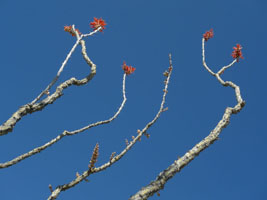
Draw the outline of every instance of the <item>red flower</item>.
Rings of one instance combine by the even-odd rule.
[[[208,41],[208,39],[212,38],[214,35],[213,29],[211,29],[204,34],[203,35],[204,40],[205,38],[205,41]]]
[[[137,68],[135,68],[131,66],[127,66],[124,60],[122,67],[122,68],[127,75],[128,75],[132,74],[135,70]]]
[[[64,26],[64,31],[68,32],[73,36],[75,36],[75,34],[72,30],[72,26],[71,25],[69,26]],[[81,34],[81,32],[77,29],[74,30],[78,32],[78,34]]]
[[[90,23],[92,29],[93,28],[95,30],[99,28],[100,27],[101,27],[100,32],[104,31],[102,30],[105,29],[105,25],[107,25],[103,19],[101,18],[99,19],[94,17],[94,21]]]
[[[240,58],[244,59],[244,57],[242,55],[242,51],[241,53],[242,46],[239,44],[237,44],[236,47],[233,47],[234,51],[232,53],[232,57],[237,60],[238,63],[239,59]]]

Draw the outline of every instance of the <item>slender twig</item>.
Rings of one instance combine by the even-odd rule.
[[[177,160],[166,169],[159,174],[156,179],[146,186],[140,190],[134,195],[129,198],[129,200],[145,200],[154,194],[163,189],[168,180],[170,179],[184,167],[186,166],[201,152],[207,148],[217,140],[222,130],[229,124],[231,115],[239,112],[245,105],[245,101],[242,99],[239,86],[236,85],[230,81],[225,82],[221,79],[220,74],[226,69],[233,65],[237,61],[235,60],[230,64],[220,70],[216,74],[212,72],[205,62],[205,57],[204,50],[205,46],[204,45],[205,41],[203,38],[202,43],[203,61],[203,65],[211,75],[215,76],[220,83],[224,86],[228,86],[232,87],[235,91],[236,96],[237,100],[237,104],[233,107],[227,107],[221,119],[214,129],[210,133],[210,134],[197,144],[183,156]]]
[[[123,100],[119,108],[115,114],[110,118],[106,120],[102,121],[99,121],[95,123],[93,123],[80,129],[79,129],[72,131],[66,131],[66,130],[55,138],[51,140],[45,144],[30,151],[15,158],[10,161],[4,163],[0,163],[0,168],[6,168],[10,166],[14,165],[19,162],[35,154],[39,153],[47,148],[51,146],[63,138],[63,137],[77,134],[94,127],[105,124],[109,123],[115,119],[120,113],[124,106],[126,102],[125,86],[126,74],[124,74],[123,77],[123,91],[122,89],[123,96]]]
[[[77,31],[75,31],[75,27],[73,24],[72,29],[72,30],[75,34],[77,38],[77,39],[75,43],[70,51],[67,55],[61,66],[58,71],[56,76],[52,81],[46,88],[46,89],[42,91],[38,97],[33,100],[30,104],[32,105],[36,103],[43,95],[47,93],[50,89],[56,82],[60,76],[64,69],[68,61],[78,45],[80,44],[80,42],[84,36],[85,37],[90,36],[100,31],[101,27],[100,27],[97,29],[88,34],[82,35],[80,37]]]
[[[158,112],[155,116],[153,120],[146,124],[146,125],[143,129],[138,131],[138,135],[137,136],[132,138],[132,142],[131,140],[124,149],[119,154],[115,156],[113,155],[109,161],[99,167],[95,168],[89,168],[91,169],[85,171],[80,175],[70,182],[66,184],[58,186],[51,194],[48,198],[48,200],[53,200],[57,198],[59,194],[63,191],[65,191],[75,186],[87,178],[89,175],[100,172],[106,169],[114,164],[118,161],[133,147],[136,142],[140,140],[142,136],[146,134],[146,132],[157,120],[160,117],[161,113],[165,111],[164,107],[165,103],[165,100],[167,93],[168,86],[170,78],[172,72],[172,68],[171,53],[169,56],[170,66],[168,70],[168,74],[166,79],[165,81],[165,85],[162,99],[159,111]]]
[[[60,76],[63,71],[63,70],[71,56],[76,48],[79,44],[80,43],[80,39],[78,39],[68,54],[66,58],[63,62],[59,70],[58,71],[56,76],[52,81],[40,94],[41,95],[39,95],[29,104],[31,105],[35,104],[41,97],[47,93],[56,82]]]
[[[215,76],[215,74],[207,65],[205,59],[205,49],[206,48],[202,48],[202,59],[203,65],[206,69],[211,75]],[[205,39],[203,37],[202,42],[202,47],[204,47],[205,43]]]
[[[93,78],[96,73],[96,65],[91,61],[86,52],[85,41],[81,39],[83,39],[83,37],[91,36],[96,33],[101,29],[101,27],[88,34],[77,36],[77,40],[59,69],[56,76],[52,81],[46,88],[46,89],[41,92],[41,94],[30,103],[22,106],[5,122],[1,125],[0,126],[0,136],[4,135],[12,131],[17,122],[23,117],[28,114],[41,110],[49,104],[51,104],[62,95],[62,90],[72,85],[77,85],[77,86],[86,84],[87,83]],[[82,54],[84,58],[87,63],[91,68],[91,73],[85,78],[81,80],[78,80],[74,78],[70,78],[70,79],[64,82],[57,87],[55,92],[38,103],[35,103],[45,94],[49,94],[49,90],[56,82],[60,76],[63,71],[63,70],[74,51],[78,45],[79,44],[81,44],[82,48]],[[73,30],[75,30],[73,25]],[[74,32],[77,34],[76,30]]]
[[[228,65],[221,68],[217,73],[219,75],[221,75],[226,69],[231,67],[236,61],[237,63],[237,59],[236,59],[232,61],[233,62]]]
[[[95,30],[87,34],[82,34],[81,38],[82,37],[86,37],[91,36],[98,32],[103,28],[101,26],[99,27]]]
[[[160,116],[163,111],[164,113],[164,106],[166,97],[168,90],[167,91],[169,82],[172,72],[172,67],[171,54],[169,54],[170,62],[170,69],[167,77],[165,81],[165,86],[163,90],[163,95],[162,100],[159,111],[158,112],[152,121],[149,122],[142,130],[138,131],[138,135],[132,139],[123,151],[121,151],[121,153],[117,155],[112,159],[108,162],[93,170],[94,173],[102,171],[116,162],[122,158],[134,145],[138,140],[139,142],[141,138],[145,133],[146,135],[147,130],[157,121]]]

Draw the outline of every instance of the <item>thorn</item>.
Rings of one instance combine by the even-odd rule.
[[[169,92],[167,90],[163,89],[163,92],[165,93]]]
[[[166,71],[162,74],[167,77],[169,76],[169,72]]]
[[[48,91],[47,89],[44,93],[47,95],[50,95],[49,89]]]
[[[148,138],[150,138],[150,134],[146,133],[143,134]]]
[[[53,190],[52,185],[50,184],[49,183],[49,188],[52,194]]]
[[[113,159],[116,153],[117,152],[112,152],[112,153],[110,157],[110,161]]]
[[[163,109],[162,112],[164,112],[168,110],[168,107],[167,107]]]

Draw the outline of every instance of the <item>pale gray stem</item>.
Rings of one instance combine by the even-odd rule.
[[[170,78],[172,72],[172,68],[171,53],[169,56],[170,66],[168,75],[165,81],[165,86],[163,91],[164,91],[160,108],[153,120],[148,123],[147,124],[142,130],[143,131],[138,131],[138,135],[136,137],[135,136],[131,142],[129,142],[125,149],[122,150],[121,153],[111,159],[106,163],[97,168],[89,169],[85,171],[80,175],[70,182],[66,184],[58,186],[56,188],[51,194],[48,198],[47,200],[53,200],[57,198],[59,194],[63,191],[65,191],[75,186],[84,180],[91,174],[97,173],[102,171],[110,167],[118,161],[133,147],[135,143],[141,139],[141,138],[146,132],[157,120],[160,117],[161,113],[165,111],[164,109],[165,99],[168,91],[167,91]]]
[[[231,115],[239,112],[245,105],[245,101],[242,99],[239,86],[238,86],[233,83],[229,81],[223,81],[220,76],[221,70],[215,74],[216,73],[212,72],[205,62],[204,45],[205,39],[202,40],[202,45],[203,65],[210,74],[216,77],[219,82],[224,86],[228,86],[232,87],[235,91],[237,103],[234,107],[227,107],[221,119],[215,128],[211,131],[209,135],[196,145],[183,156],[174,161],[170,166],[159,174],[156,179],[146,186],[142,188],[134,195],[129,198],[129,200],[145,200],[147,199],[164,188],[165,184],[176,174],[184,167],[188,165],[195,157],[199,155],[199,153],[207,148],[214,142],[218,139],[219,135],[224,128],[229,124]],[[223,71],[233,65],[236,62],[234,61],[227,66],[222,68]]]
[[[79,36],[77,32],[78,31],[75,31],[77,39],[76,43],[74,45],[64,61],[62,65],[58,71],[56,76],[43,92],[34,100],[30,103],[22,106],[4,123],[0,126],[0,136],[4,135],[12,131],[17,122],[24,116],[31,113],[42,110],[45,107],[49,104],[51,104],[58,98],[63,95],[62,90],[72,85],[77,85],[77,86],[86,84],[88,82],[93,78],[96,73],[96,65],[91,61],[86,52],[86,50],[85,41],[81,39],[86,36],[91,36],[99,31],[102,28],[98,28],[98,29],[88,34]],[[55,84],[71,56],[78,44],[81,44],[82,48],[82,54],[86,62],[91,68],[91,73],[85,78],[81,80],[78,80],[74,78],[72,78],[64,82],[57,87],[55,92],[51,95],[49,96],[49,89]],[[45,94],[47,94],[48,96],[44,99],[38,103],[35,103]],[[73,28],[75,28],[74,25]]]
[[[80,39],[77,39],[76,43],[75,43],[70,51],[67,55],[60,68],[58,71],[56,76],[52,81],[46,88],[46,89],[42,91],[38,97],[33,100],[30,104],[32,105],[36,103],[43,95],[47,93],[47,91],[49,91],[51,87],[55,84],[58,79],[63,71],[63,70],[71,56],[76,48],[79,44],[80,43]]]
[[[0,169],[2,168],[6,168],[16,164],[21,161],[26,159],[27,158],[32,156],[35,154],[39,153],[47,148],[51,146],[63,138],[63,137],[68,136],[74,135],[82,132],[93,127],[100,126],[98,125],[103,125],[109,123],[115,119],[119,114],[123,108],[126,102],[125,88],[125,84],[126,74],[124,74],[123,77],[123,100],[119,108],[115,114],[110,118],[106,120],[102,121],[99,121],[95,123],[93,123],[80,129],[72,131],[65,131],[59,135],[55,138],[51,140],[45,144],[32,150],[13,159],[9,161],[4,163],[0,163]]]

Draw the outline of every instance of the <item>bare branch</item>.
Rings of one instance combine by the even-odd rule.
[[[123,91],[122,89],[123,96],[123,100],[118,110],[117,111],[112,117],[108,119],[103,121],[99,121],[95,123],[93,123],[80,129],[79,129],[72,131],[65,131],[59,135],[55,138],[45,144],[30,151],[15,158],[10,161],[4,163],[0,163],[0,169],[2,168],[6,168],[15,164],[35,154],[39,153],[44,150],[48,147],[51,146],[57,142],[61,139],[66,136],[74,135],[82,132],[93,127],[109,123],[115,119],[120,113],[124,106],[126,102],[125,86],[126,74],[124,74],[123,77]]]
[[[24,116],[31,113],[42,110],[44,108],[49,104],[51,104],[57,99],[64,94],[61,92],[68,87],[72,85],[76,85],[78,86],[83,85],[87,83],[93,78],[96,73],[96,65],[91,61],[86,52],[85,41],[81,39],[86,36],[83,35],[79,36],[77,36],[78,38],[76,42],[68,54],[66,58],[62,64],[56,76],[52,81],[47,87],[46,89],[42,91],[40,95],[30,103],[22,106],[4,123],[0,126],[0,136],[4,135],[12,131],[17,122]],[[81,80],[77,80],[76,78],[71,78],[68,80],[64,82],[57,87],[55,92],[50,96],[48,96],[40,102],[36,103],[44,94],[49,94],[49,90],[56,82],[60,76],[63,70],[74,51],[78,45],[79,44],[81,44],[82,48],[82,54],[86,62],[90,67],[91,69],[91,73],[85,78]],[[98,28],[98,29],[86,35],[87,36],[90,36],[94,34],[100,30],[102,28]]]
[[[42,91],[40,95],[30,103],[33,104],[34,104],[47,92],[45,91],[49,91],[51,87],[55,84],[58,79],[63,71],[63,70],[71,56],[75,50],[76,48],[80,43],[83,37],[90,36],[98,32],[101,28],[98,29],[88,34],[79,36],[77,32],[76,30],[75,32],[75,27],[73,24],[72,29],[75,34],[77,38],[77,40],[63,62],[59,70],[58,71],[56,76],[52,81],[47,87],[44,91]]]
[[[237,62],[237,59],[234,59],[236,60],[232,60],[234,61],[228,65],[221,68],[217,73],[219,75],[223,74],[223,73],[226,69],[231,67],[233,64]]]
[[[102,30],[103,28],[101,26],[99,27],[95,30],[87,34],[84,34],[80,37],[86,37],[91,36],[98,32]]]
[[[205,41],[203,37],[202,43],[203,65],[211,75],[215,76],[220,83],[224,86],[228,86],[232,87],[235,91],[237,103],[234,107],[227,107],[224,113],[222,118],[214,129],[210,133],[207,137],[197,144],[182,157],[177,160],[175,160],[173,164],[159,174],[157,178],[149,184],[141,189],[134,195],[129,198],[129,200],[145,200],[149,198],[149,197],[163,189],[168,180],[170,179],[184,167],[186,166],[201,152],[207,148],[217,140],[222,130],[229,124],[231,115],[240,112],[245,105],[245,101],[242,99],[239,86],[236,85],[230,81],[226,81],[226,82],[221,79],[220,74],[226,69],[232,66],[236,61],[235,59],[230,65],[224,67],[216,73],[212,72],[205,62],[204,45]]]
[[[203,65],[206,69],[211,75],[215,76],[215,74],[207,65],[205,59],[205,47],[204,49],[205,45],[205,40],[203,37],[202,42],[202,59]]]
[[[146,134],[146,132],[157,120],[160,116],[163,111],[164,113],[164,106],[169,82],[172,71],[172,67],[171,54],[169,55],[170,65],[168,71],[169,72],[167,78],[166,76],[164,91],[160,108],[153,120],[148,123],[147,124],[143,129],[138,131],[138,135],[136,137],[132,137],[132,141],[131,141],[127,144],[126,148],[121,151],[122,152],[115,156],[114,157],[113,152],[111,157],[108,162],[104,164],[99,167],[91,169],[84,171],[81,175],[70,182],[66,184],[58,186],[52,193],[48,198],[48,200],[52,200],[56,199],[61,192],[69,189],[75,186],[81,182],[89,176],[89,175],[100,172],[106,169],[111,166],[118,161],[133,147],[136,142],[140,140],[142,136]]]

